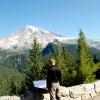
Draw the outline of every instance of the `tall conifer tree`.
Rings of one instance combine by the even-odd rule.
[[[61,77],[62,81],[61,84],[67,86],[69,86],[75,84],[74,79],[75,79],[77,74],[76,71],[75,67],[76,67],[74,60],[72,56],[67,48],[61,46],[61,44],[56,44],[55,46],[54,44],[55,53],[54,51],[54,56],[56,60],[58,65],[59,65],[61,69],[61,73],[62,79]]]
[[[88,45],[85,38],[84,34],[81,30],[80,32],[78,42],[78,55],[79,69],[79,73],[80,71],[79,75],[82,80],[80,80],[84,83],[90,82],[94,80],[95,78],[96,77],[92,74],[95,72],[95,69],[92,56],[91,55],[89,50]]]
[[[29,74],[31,78],[31,80],[37,80],[41,78],[42,62],[41,64],[41,55],[40,46],[35,37],[32,44],[32,48],[30,52],[29,59],[29,63],[28,61],[29,65],[29,73],[31,74]]]
[[[62,58],[62,49],[60,44],[58,43],[59,44],[55,44],[54,47],[54,56],[56,60],[58,65],[61,66]]]
[[[76,84],[75,80],[76,78],[77,73],[76,70],[76,64],[71,54],[67,48],[63,47],[62,50],[62,63],[61,67],[62,71],[62,81],[63,85],[68,86]]]

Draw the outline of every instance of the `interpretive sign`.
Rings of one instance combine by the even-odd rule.
[[[36,80],[38,81],[33,81],[34,87],[41,88],[46,88],[46,80]]]

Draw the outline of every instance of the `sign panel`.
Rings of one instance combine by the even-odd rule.
[[[46,88],[46,80],[36,80],[38,81],[33,81],[34,87],[41,88]]]

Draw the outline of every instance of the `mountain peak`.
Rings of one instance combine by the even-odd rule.
[[[25,25],[24,27],[20,29],[12,35],[7,37],[5,37],[1,40],[0,41],[0,48],[6,49],[21,48],[30,48],[31,46],[32,40],[33,42],[34,37],[36,37],[38,42],[39,42],[42,47],[45,47],[48,43],[52,42],[56,39],[59,41],[66,41],[67,39],[67,38],[60,36],[51,32],[49,32],[43,29],[39,28],[29,25]]]
[[[22,29],[26,30],[30,30],[34,32],[38,32],[42,31],[47,33],[51,33],[41,28],[36,27],[31,25],[25,25]]]
[[[10,36],[6,37],[4,37],[1,39],[0,40],[0,48],[5,49],[10,49],[19,48],[17,49],[22,48],[31,48],[32,40],[33,42],[34,37],[36,37],[38,42],[39,42],[43,49],[46,45],[47,46],[48,43],[51,43],[57,41],[64,43],[75,44],[75,42],[76,44],[75,39],[66,37],[50,32],[47,31],[43,29],[39,28],[29,25],[25,25],[24,27],[20,29],[16,32]],[[98,48],[100,46],[100,42],[99,42],[94,41],[89,43],[91,44],[89,45],[94,46]]]
[[[27,29],[37,30],[41,30],[40,29],[31,25],[26,25],[22,28]]]

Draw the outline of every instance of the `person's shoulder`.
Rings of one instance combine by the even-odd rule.
[[[55,67],[60,68],[60,66],[56,65],[55,66]]]
[[[56,69],[58,70],[61,70],[60,66],[56,65]]]
[[[52,68],[49,66],[48,65],[47,70],[50,70]]]
[[[53,64],[52,69],[60,69],[58,65],[54,65]]]
[[[55,66],[50,65],[50,67],[49,65],[47,69],[50,70]]]

